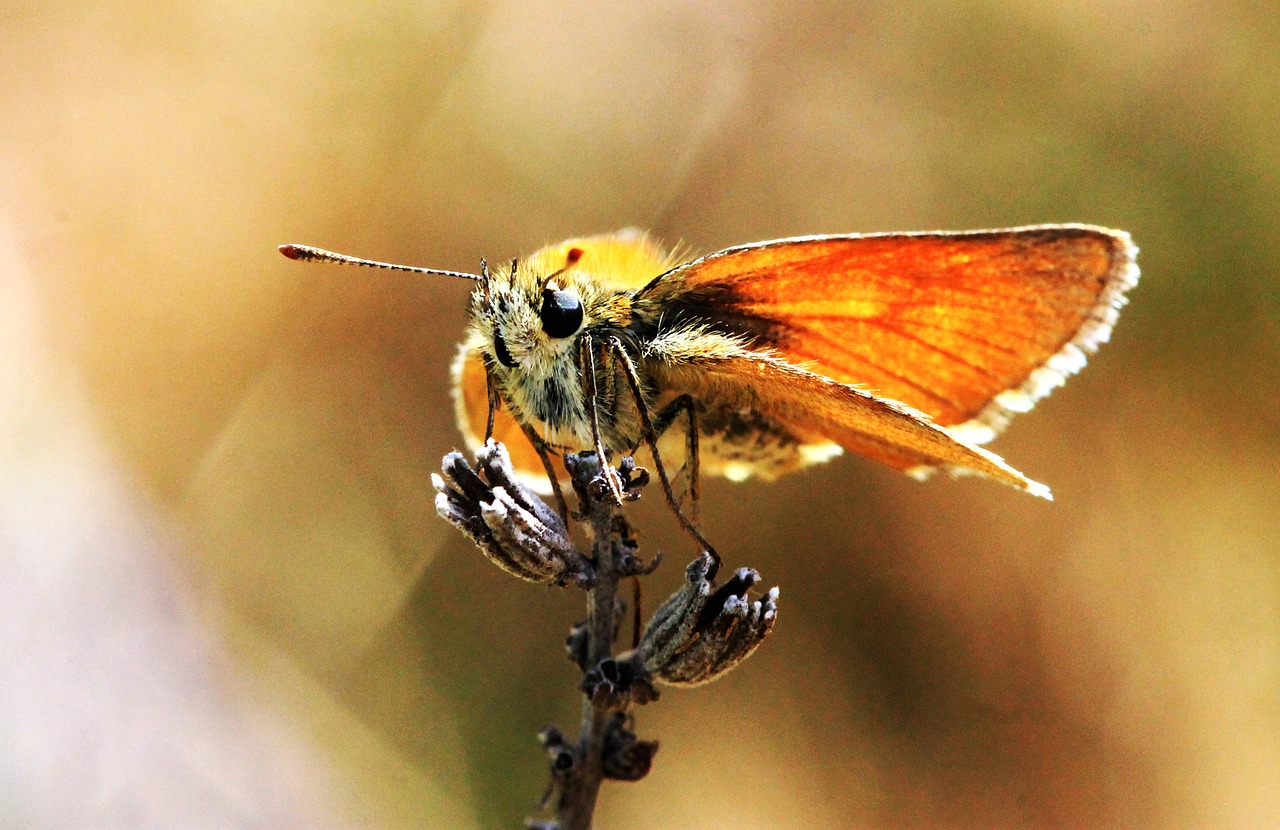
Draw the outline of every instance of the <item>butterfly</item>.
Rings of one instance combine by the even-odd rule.
[[[690,259],[634,230],[567,240],[492,270],[482,261],[479,275],[362,260],[304,246],[280,246],[291,259],[330,261],[474,279],[468,331],[453,366],[457,417],[466,442],[476,447],[490,437],[507,444],[514,465],[544,492],[559,491],[560,453],[590,448],[631,453],[648,444],[668,500],[694,539],[710,548],[681,507],[662,459],[684,452],[692,510],[696,510],[698,474],[771,479],[850,451],[922,479],[937,471],[985,476],[1047,499],[1051,492],[981,446],[1078,370],[1109,335],[1137,277],[1136,249],[1127,233],[1089,225],[1063,224],[974,231],[805,236],[753,243]]]

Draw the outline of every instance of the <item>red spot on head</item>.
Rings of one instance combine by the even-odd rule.
[[[566,267],[572,266],[578,262],[584,253],[583,249],[577,247],[573,247],[568,250],[566,257]]]

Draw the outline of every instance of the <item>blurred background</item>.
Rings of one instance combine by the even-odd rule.
[[[1052,505],[979,480],[915,482],[852,456],[773,485],[709,483],[704,528],[733,565],[751,564],[783,590],[777,631],[752,660],[709,689],[673,691],[639,713],[639,734],[663,742],[651,776],[604,789],[600,827],[1255,827],[1280,824],[1280,56],[1274,3],[1093,2],[829,3],[679,2],[596,5],[520,2],[16,3],[0,12],[0,426],[0,823],[12,827],[519,827],[547,783],[535,733],[551,720],[575,728],[579,703],[561,637],[583,611],[580,594],[517,583],[495,570],[435,514],[429,474],[456,443],[447,367],[464,327],[467,283],[289,263],[274,248],[295,241],[381,259],[468,271],[566,237],[635,225],[702,251],[794,234],[1095,222],[1132,231],[1144,276],[1112,339],[1083,374],[1013,426],[992,448],[1056,493]],[[647,550],[671,557],[646,586],[655,601],[677,585],[691,548],[656,498],[637,511]]]

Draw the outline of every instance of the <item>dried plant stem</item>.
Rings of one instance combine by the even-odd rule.
[[[595,585],[587,591],[588,616],[586,621],[588,665],[597,665],[604,659],[612,657],[619,619],[617,611],[618,590],[622,575],[618,566],[626,523],[620,507],[606,491],[601,498],[589,498],[588,509],[594,535],[593,552],[595,571]],[[591,827],[595,805],[604,774],[603,765],[606,733],[611,716],[610,703],[603,695],[584,700],[581,730],[578,743],[580,759],[574,775],[565,782],[557,817],[562,830],[586,830]]]

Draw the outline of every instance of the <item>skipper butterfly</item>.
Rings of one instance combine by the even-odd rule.
[[[476,447],[490,436],[506,444],[517,468],[559,497],[559,454],[589,447],[630,453],[647,443],[668,499],[685,528],[710,549],[676,499],[661,457],[685,450],[693,510],[699,471],[736,480],[777,477],[849,450],[922,479],[937,470],[982,475],[1048,499],[1051,492],[981,446],[1085,365],[1086,357],[1108,338],[1128,290],[1137,284],[1136,250],[1127,233],[1075,223],[977,231],[810,236],[753,243],[689,260],[634,230],[564,241],[503,267],[469,274],[374,262],[291,244],[279,248],[292,259],[329,261],[459,277],[479,282],[471,297],[471,322],[453,368],[458,421],[467,443]]]

